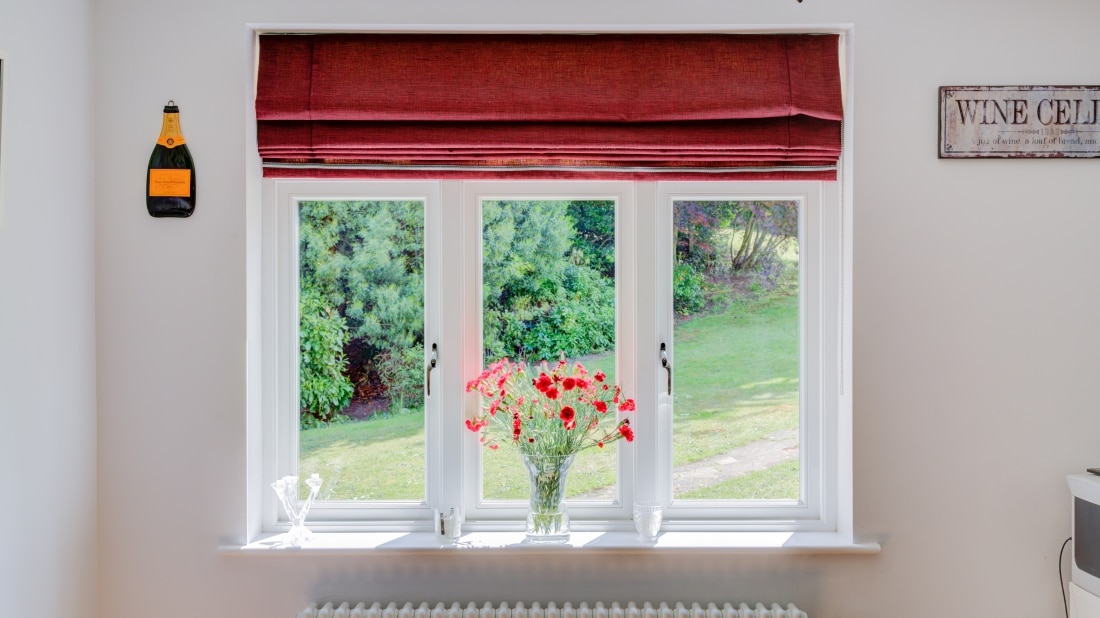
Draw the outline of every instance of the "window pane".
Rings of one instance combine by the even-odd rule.
[[[675,388],[673,396],[673,495],[675,499],[795,500],[800,496],[799,463],[799,282],[798,203],[791,201],[678,201],[674,203],[675,245],[673,276],[675,323]]]
[[[317,499],[324,500],[424,501],[425,497],[425,458],[423,376],[424,318],[424,203],[420,201],[316,201],[299,203],[300,393],[299,475],[302,482],[313,472],[325,480]]]
[[[615,203],[607,200],[541,201],[512,200],[487,200],[482,202],[482,268],[484,365],[506,358],[531,364],[560,361],[579,362],[593,375],[600,369],[607,375],[606,383],[615,385]],[[588,449],[578,454],[569,472],[566,496],[572,499],[609,500],[617,495],[615,446]],[[516,449],[503,443],[498,450],[482,449],[483,498],[487,500],[527,499],[530,485]]]

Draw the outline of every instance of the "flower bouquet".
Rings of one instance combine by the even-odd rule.
[[[566,475],[575,455],[588,448],[602,448],[620,439],[632,441],[635,434],[628,418],[619,419],[618,413],[635,411],[635,400],[624,397],[620,386],[608,384],[602,370],[591,374],[583,365],[562,360],[552,367],[546,362],[532,369],[505,359],[492,364],[476,378],[467,383],[467,392],[476,391],[483,396],[480,414],[464,422],[469,430],[480,434],[480,444],[495,451],[504,443],[517,449],[529,473],[531,489],[527,536],[532,541],[565,541],[569,534],[568,516],[562,507]]]

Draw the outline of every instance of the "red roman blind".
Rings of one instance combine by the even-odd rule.
[[[261,35],[256,104],[259,149],[266,176],[301,177],[462,178],[771,179],[833,179],[841,145],[842,110],[837,35],[606,34],[590,35],[460,34]]]

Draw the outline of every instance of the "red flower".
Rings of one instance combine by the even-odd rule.
[[[618,429],[620,433],[628,442],[632,442],[634,438],[634,433],[628,421],[624,421],[619,427]]]
[[[567,423],[567,424],[575,420],[575,410],[570,406],[563,406],[559,414],[559,418]]]
[[[619,411],[627,412],[636,410],[634,399],[625,399],[619,406]]]
[[[602,401],[597,401],[593,404],[597,411],[601,413],[606,413],[608,408],[606,403]]]
[[[605,373],[601,371],[597,371],[594,375],[594,379],[598,382],[602,382],[606,379],[606,375]]]
[[[488,448],[491,450],[496,450],[499,448],[499,444],[495,443],[492,443],[488,445]]]
[[[488,426],[488,421],[481,419],[466,419],[465,423],[468,429],[473,432],[477,432],[483,427]]]
[[[547,398],[551,400],[555,400],[558,398],[559,394],[558,390],[554,387],[549,387],[551,388],[546,389],[545,394]]]
[[[598,441],[600,442],[597,442],[597,446],[602,449],[604,447],[604,443],[602,441]]]
[[[535,387],[541,392],[546,392],[546,390],[552,386],[553,382],[551,378],[544,373],[542,373],[535,382]]]
[[[562,380],[561,384],[563,389],[567,391],[574,389],[576,386],[576,380],[572,377],[567,377]]]

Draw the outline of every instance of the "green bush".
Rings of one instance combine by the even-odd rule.
[[[532,319],[524,333],[520,346],[529,360],[557,359],[562,353],[571,358],[605,351],[613,348],[615,340],[615,309],[614,282],[589,267],[570,264],[564,269],[559,299],[548,310]]]
[[[349,405],[354,391],[353,385],[345,374],[347,362],[343,349],[348,337],[348,331],[343,319],[335,310],[325,304],[319,295],[310,288],[304,288],[300,301],[300,402],[302,427],[307,428],[338,420],[341,411]]]
[[[690,263],[677,262],[674,267],[673,277],[674,307],[675,313],[679,315],[692,315],[703,310],[707,302],[707,283],[705,277],[700,273]]]

